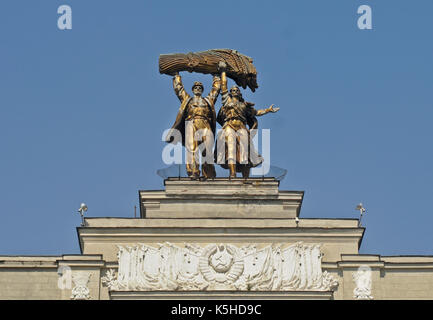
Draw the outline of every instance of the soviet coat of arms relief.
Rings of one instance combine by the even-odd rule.
[[[337,280],[326,271],[322,271],[321,262],[323,255],[318,244],[308,244],[300,242],[291,245],[277,244],[270,244],[266,245],[252,244],[242,246],[226,243],[202,245],[186,243],[182,246],[166,242],[157,246],[142,244],[138,244],[131,246],[118,246],[118,268],[117,272],[113,269],[107,271],[103,283],[112,291],[162,291],[166,290],[183,291],[216,291],[220,290],[233,291],[333,291],[338,285]]]

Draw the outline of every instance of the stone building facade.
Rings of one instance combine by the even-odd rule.
[[[433,256],[386,256],[362,254],[358,252],[364,233],[364,228],[358,226],[358,219],[304,219],[299,216],[304,192],[279,190],[279,182],[273,178],[228,179],[220,178],[210,181],[198,181],[170,178],[164,181],[165,189],[139,191],[141,218],[85,218],[85,225],[77,228],[81,254],[48,257],[38,256],[0,256],[0,299],[189,299],[228,299],[232,298],[263,299],[433,299]]]

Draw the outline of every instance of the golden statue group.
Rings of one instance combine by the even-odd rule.
[[[159,61],[160,73],[172,75],[174,91],[181,103],[180,109],[173,125],[166,138],[166,142],[177,143],[181,140],[186,150],[186,167],[188,176],[194,179],[200,178],[200,155],[202,166],[202,176],[206,179],[211,179],[216,177],[214,162],[230,171],[230,178],[236,177],[236,172],[241,172],[243,178],[249,178],[250,168],[257,166],[263,162],[263,158],[257,153],[252,142],[258,126],[257,116],[261,116],[270,112],[276,112],[280,109],[272,106],[265,109],[256,110],[253,103],[244,101],[239,87],[235,85],[228,92],[227,83],[227,77],[231,78],[244,88],[249,87],[254,92],[257,87],[256,77],[257,73],[252,63],[252,59],[241,54],[234,50],[224,49],[219,49],[194,53],[161,55]],[[211,91],[206,97],[201,97],[204,89],[202,82],[195,82],[192,87],[192,96],[187,93],[181,81],[180,71],[198,72],[213,75],[213,81]],[[222,105],[218,113],[215,112],[215,104],[220,93],[222,97]],[[221,125],[222,129],[216,138],[216,145],[214,149],[214,140],[217,122]],[[180,138],[176,139],[176,132]]]

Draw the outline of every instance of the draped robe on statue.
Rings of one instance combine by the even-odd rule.
[[[216,163],[227,169],[229,164],[236,164],[236,171],[240,172],[244,169],[255,167],[262,163],[263,159],[255,149],[251,139],[250,129],[256,129],[258,121],[256,117],[257,111],[254,107],[254,103],[246,102],[241,98],[237,101],[231,97],[228,91],[226,77],[223,76],[221,85],[222,105],[217,117],[217,121],[222,127],[222,131],[220,131],[217,137],[217,142],[215,150],[215,157]]]

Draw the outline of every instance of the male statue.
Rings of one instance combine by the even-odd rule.
[[[185,90],[181,80],[181,76],[176,72],[173,78],[173,84],[174,90],[180,101],[181,105],[172,130],[178,130],[182,136],[182,143],[186,149],[186,168],[188,176],[194,179],[200,179],[199,157],[201,153],[202,159],[202,174],[205,179],[214,179],[216,175],[213,163],[213,155],[212,151],[214,143],[215,130],[216,126],[216,114],[214,106],[220,91],[221,80],[217,74],[213,76],[212,88],[207,97],[201,97],[204,89],[202,82],[195,81],[192,87],[193,96],[190,96]],[[173,135],[171,130],[166,137],[167,142],[177,143],[177,141],[173,141]]]

